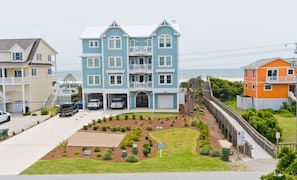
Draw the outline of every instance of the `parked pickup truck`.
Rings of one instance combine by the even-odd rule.
[[[89,110],[92,109],[97,109],[101,108],[103,104],[102,101],[101,101],[98,99],[90,99],[88,102],[87,107]]]
[[[60,117],[69,115],[70,116],[71,116],[78,112],[79,111],[79,107],[78,107],[77,103],[70,102],[72,103],[67,103],[60,105],[59,111],[59,115]]]

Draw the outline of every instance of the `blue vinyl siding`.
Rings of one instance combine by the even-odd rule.
[[[83,79],[82,84],[83,88],[101,88],[103,87],[102,80],[102,63],[100,60],[99,64],[100,62],[100,67],[98,68],[88,68],[87,65],[87,58],[83,57],[82,60],[82,69]],[[99,85],[88,85],[88,76],[91,75],[100,75],[100,80],[101,84]]]
[[[82,52],[86,54],[98,53],[102,53],[101,40],[102,39],[83,39],[82,42]],[[97,48],[89,48],[89,41],[92,40],[98,40],[99,44],[99,47]]]

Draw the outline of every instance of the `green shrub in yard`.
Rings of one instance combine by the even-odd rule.
[[[46,109],[42,109],[41,111],[41,115],[48,115],[49,113],[50,112]]]
[[[103,160],[112,160],[112,155],[109,153],[107,152],[103,154],[102,157]]]
[[[129,154],[126,158],[126,161],[129,162],[138,162],[138,157],[137,156],[133,154]]]
[[[125,120],[128,120],[129,118],[129,116],[127,115],[125,115]]]
[[[134,120],[136,119],[136,115],[134,113],[132,116],[133,121]]]
[[[98,126],[93,126],[93,130],[96,131],[101,127]]]
[[[83,130],[88,130],[88,125],[84,125],[83,128]]]
[[[146,129],[148,131],[152,131],[152,126],[147,126]]]
[[[131,127],[127,125],[126,127],[125,125],[125,129],[126,131],[130,131],[131,129]]]
[[[211,150],[213,149],[209,146],[205,146],[201,148],[200,153],[202,155],[209,155]]]
[[[94,150],[94,152],[100,152],[100,151],[99,147],[95,147]]]
[[[97,119],[97,123],[102,123],[102,121],[99,117],[99,119]]]
[[[118,115],[116,115],[116,120],[119,120],[120,116]]]
[[[37,114],[36,113],[32,113],[32,116],[37,116]]]
[[[193,118],[191,122],[191,126],[195,127],[199,127],[200,122],[198,118]]]
[[[88,150],[88,148],[86,147],[82,147],[82,151]]]
[[[215,150],[214,151],[213,149],[209,151],[209,156],[214,157],[220,157],[221,155],[221,153],[219,151]]]

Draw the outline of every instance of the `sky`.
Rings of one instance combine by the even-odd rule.
[[[109,26],[114,20],[120,25],[158,25],[165,19],[169,21],[175,20],[179,25],[180,36],[179,53],[179,63],[181,69],[235,68],[240,68],[259,59],[277,57],[288,58],[297,57],[294,53],[297,41],[297,0],[292,0],[0,0],[0,39],[19,38],[42,38],[58,52],[57,61],[57,70],[81,70],[81,61],[80,57],[82,53],[80,35],[87,26]]]

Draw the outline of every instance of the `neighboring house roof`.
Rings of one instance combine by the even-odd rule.
[[[120,28],[129,36],[132,37],[147,37],[151,36],[160,25],[161,24],[157,24],[155,25],[131,25],[117,26]],[[80,37],[82,39],[87,39],[100,38],[108,29],[109,28],[113,26],[88,26],[83,32]],[[165,22],[176,31],[177,34],[179,34],[179,29],[178,24],[174,23],[169,23],[169,22],[165,20],[161,23]],[[116,24],[118,25],[114,20],[112,24]]]
[[[284,58],[277,57],[273,58],[269,58],[261,59],[252,63],[249,64],[241,68],[246,69],[256,69],[275,60],[279,59],[287,62],[290,63],[295,60],[296,62],[296,59],[294,58]]]
[[[56,54],[58,53],[42,39],[40,38],[30,38],[28,39],[0,39],[0,52],[3,51],[10,51],[13,46],[17,44],[18,45],[23,49],[25,50],[31,47],[30,51],[29,49],[29,54],[27,58],[24,62],[0,62],[1,65],[4,66],[24,65],[31,62],[33,59],[36,53],[38,47],[41,41],[42,41]]]
[[[76,78],[71,74],[67,74],[64,78],[63,80],[65,84],[66,83],[70,81],[73,82],[77,81],[76,80]]]

